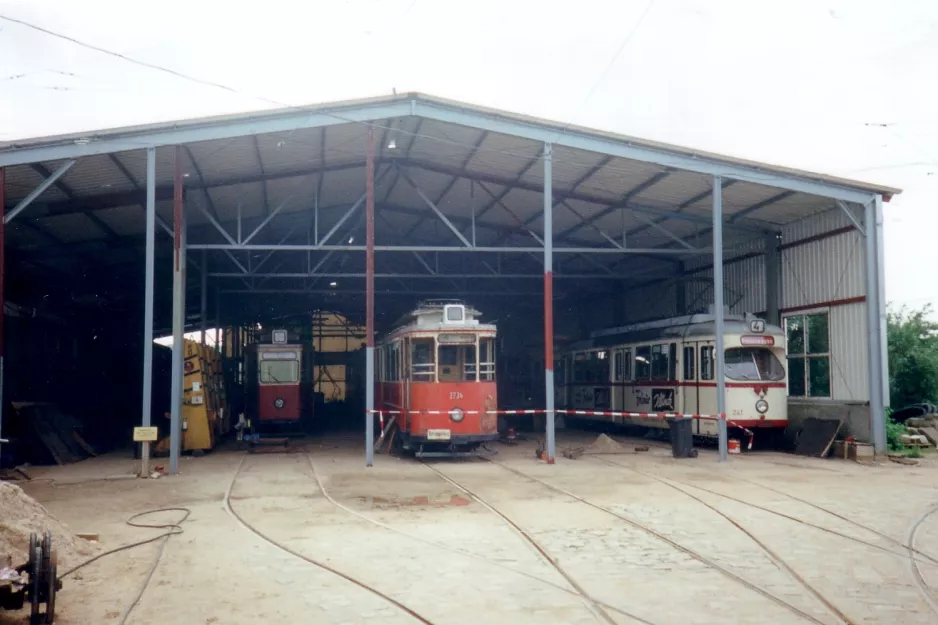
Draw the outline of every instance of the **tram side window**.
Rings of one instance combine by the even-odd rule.
[[[619,382],[623,381],[624,355],[624,351],[615,351],[614,354],[614,381]]]
[[[651,378],[652,348],[649,346],[644,346],[636,348],[635,365],[635,380],[647,380]]]
[[[495,342],[494,337],[486,337],[479,340],[480,353],[479,358],[479,377],[480,381],[495,381],[496,369]]]
[[[398,381],[401,379],[400,368],[401,367],[400,348],[401,344],[398,342],[392,343],[389,350],[390,354],[389,369],[389,381]]]
[[[667,345],[656,345],[652,347],[651,370],[651,376],[653,380],[669,380],[670,368],[670,352]]]
[[[715,378],[714,369],[714,346],[705,346],[700,348],[700,380],[712,380]]]
[[[436,365],[434,355],[434,339],[413,339],[411,342],[411,369],[410,374],[412,382],[433,382],[435,379],[435,371]]]
[[[684,347],[683,354],[683,379],[686,381],[690,381],[695,380],[695,370],[696,350],[694,346]]]

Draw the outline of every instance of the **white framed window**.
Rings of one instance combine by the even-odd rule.
[[[783,322],[787,338],[789,395],[793,397],[808,397],[827,398],[831,397],[831,364],[829,311],[818,311],[788,315],[784,317]]]

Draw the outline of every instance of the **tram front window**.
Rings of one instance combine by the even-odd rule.
[[[442,382],[476,381],[476,352],[475,345],[440,345],[438,351],[438,359],[439,365],[438,380]]]
[[[725,352],[726,377],[733,380],[744,381],[779,381],[785,379],[785,370],[783,365],[771,350],[763,347],[728,348]]]
[[[262,360],[260,366],[260,384],[280,384],[295,383],[299,381],[299,363],[295,360]]]

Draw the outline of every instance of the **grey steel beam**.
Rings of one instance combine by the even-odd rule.
[[[848,218],[861,235],[865,237],[867,234],[866,229],[864,228],[845,202],[839,200],[835,200],[838,206]]]
[[[194,155],[188,146],[184,146],[184,150],[189,159],[192,164],[199,181],[203,188],[206,183],[200,167],[197,162]],[[217,220],[218,218],[218,214],[213,201],[209,193],[208,189],[202,188],[204,195],[212,215]]]
[[[620,243],[616,241],[600,228],[596,226],[594,222],[587,219],[571,206],[564,200],[561,200],[557,205],[564,206],[579,219],[580,219],[583,225],[587,225],[598,233],[598,234],[615,247],[620,248],[624,247]]]
[[[44,162],[139,149],[143,147],[169,146],[240,137],[256,134],[293,132],[304,129],[372,121],[413,115],[411,103],[405,100],[332,106],[294,107],[225,120],[208,119],[119,130],[91,135],[79,134],[42,141],[34,141],[28,146],[19,147],[15,146],[0,150],[0,166]]]
[[[289,203],[293,196],[291,196],[282,201],[274,210],[275,211],[269,213],[267,216],[246,238],[242,240],[242,244],[246,244],[258,234],[266,225],[270,223],[283,208]]]
[[[555,427],[556,426],[554,376],[553,271],[553,222],[552,211],[553,207],[552,186],[552,145],[545,142],[543,151],[544,173],[543,192],[544,232],[543,258],[544,266],[544,336],[546,432],[547,464],[555,464]]]
[[[722,178],[714,175],[713,182],[713,230],[714,234],[713,249],[713,284],[715,328],[715,368],[717,391],[718,432],[719,458],[720,462],[728,460],[728,449],[726,411],[725,355],[724,320],[724,286],[723,255]]]
[[[115,231],[96,215],[90,211],[85,211],[84,216],[89,220],[109,239],[113,241],[120,237]],[[57,179],[54,184],[69,200],[75,201],[75,195],[72,189],[60,179]],[[45,178],[51,177],[52,173],[40,163],[34,163],[29,166],[35,171]]]
[[[884,380],[885,376],[883,364],[886,360],[883,353],[884,346],[882,337],[879,296],[881,291],[879,286],[880,272],[878,265],[880,256],[877,247],[877,209],[876,202],[872,201],[865,204],[866,245],[865,254],[866,292],[869,396],[869,402],[874,454],[883,455],[887,452],[885,402],[887,387]]]
[[[139,186],[133,191],[121,191],[76,198],[74,201],[60,200],[42,204],[43,216],[52,216],[74,214],[132,205],[144,205],[145,195]],[[361,168],[365,165],[360,161],[346,162],[318,168],[304,168],[261,175],[237,176],[230,176],[213,180],[203,185],[193,180],[188,182],[186,186],[187,190],[205,190],[252,183],[280,180]],[[157,186],[156,192],[158,201],[172,200],[172,186]]]
[[[253,135],[252,137],[254,149],[257,160],[258,166],[262,176],[266,175],[265,169],[258,141],[257,135]],[[265,214],[270,214],[270,208],[268,196],[268,185],[266,179],[262,183],[262,192],[265,211]]]
[[[427,270],[428,274],[433,275],[437,273],[417,252],[413,252],[414,257],[418,260],[421,265]]]
[[[765,307],[766,311],[766,321],[774,325],[780,325],[781,293],[781,262],[779,244],[779,235],[775,233],[766,233],[764,241],[764,262],[766,301]]]
[[[473,248],[470,242],[423,192],[415,182],[408,176],[406,172],[400,171],[400,175],[411,185],[418,195],[448,228],[453,232],[466,248]]]
[[[173,315],[173,345],[172,350],[171,387],[170,460],[170,474],[174,475],[178,473],[182,438],[182,408],[184,381],[184,342],[186,299],[186,238],[185,215],[183,204],[182,149],[177,145],[174,155],[174,220],[173,291],[172,307]]]
[[[3,218],[5,224],[10,222],[20,213],[24,210],[37,198],[51,186],[73,166],[78,160],[69,160],[62,165],[53,173],[47,177],[31,192],[24,198],[10,211],[6,213]]]
[[[342,216],[332,228],[319,240],[318,244],[319,248],[329,240],[332,236],[354,213],[367,199],[367,190],[358,199]],[[376,177],[374,182],[376,187],[391,168],[387,168]]]
[[[200,323],[201,345],[203,348],[206,344],[207,324],[208,300],[208,270],[207,251],[202,249],[202,264],[204,269],[201,273],[200,294]]]
[[[645,222],[652,228],[658,231],[687,249],[693,250],[695,247],[665,228],[660,224],[640,214],[639,219]]]
[[[543,239],[532,230],[527,227],[531,220],[523,220],[513,211],[505,205],[500,197],[493,193],[485,184],[480,182],[478,186],[493,199],[494,204],[499,206],[513,218],[518,225],[519,230],[512,230],[510,234],[525,232],[538,241],[539,244],[543,245]],[[473,218],[472,223],[473,231],[475,227],[475,219]],[[535,217],[542,216],[538,212]],[[504,238],[498,240],[498,243],[502,242]]]
[[[554,197],[565,199],[572,199],[605,206],[605,214],[609,214],[615,210],[623,208],[633,211],[709,225],[711,221],[708,217],[692,214],[675,212],[667,209],[636,204],[632,202],[625,202],[621,200],[610,204],[608,199],[580,192],[572,192],[554,188]],[[539,185],[527,183],[522,181],[514,182],[512,180],[479,172],[468,172],[467,176],[479,182],[487,182],[503,186],[513,185],[517,188],[535,192],[541,191]],[[778,230],[777,225],[752,219],[748,219],[744,222],[733,223],[731,227],[736,230],[761,233],[767,230]],[[412,167],[449,175],[453,175],[455,171],[451,168],[435,163],[410,159],[406,164]],[[589,219],[599,219],[599,213]],[[636,189],[632,189],[629,193],[634,193]],[[556,236],[561,237],[565,233],[561,233]]]
[[[543,274],[523,273],[466,273],[462,274],[437,272],[429,273],[386,272],[374,274],[376,278],[387,279],[431,279],[448,280],[456,278],[465,279],[543,279]],[[223,279],[243,279],[247,277],[262,279],[304,279],[313,277],[330,278],[359,278],[364,277],[365,273],[355,272],[319,272],[318,267],[314,267],[312,272],[256,273],[242,274],[244,273],[218,272],[210,273],[208,277]],[[554,273],[554,279],[612,279],[620,281],[627,279],[629,275],[614,275],[607,272],[604,267],[603,273]],[[323,258],[320,262],[324,262],[327,258]]]
[[[154,296],[156,217],[155,185],[156,181],[156,157],[154,148],[148,148],[146,152],[147,158],[146,190],[147,198],[145,206],[146,216],[146,238],[144,291],[143,366],[141,420],[142,427],[149,427],[151,423],[152,388]],[[149,442],[143,442],[141,453],[141,475],[148,476]],[[131,178],[133,184],[138,184]]]
[[[196,207],[200,210],[212,226],[230,243],[235,245],[238,243],[221,225],[212,214],[207,211],[201,204],[196,203]],[[240,240],[240,228],[238,235]],[[239,217],[240,215],[240,204],[239,206]],[[240,227],[240,220],[239,225]]]
[[[190,244],[187,249],[263,251],[273,250],[298,252],[313,251],[364,251],[366,247],[359,245],[321,245],[289,244],[285,245],[267,244],[235,245],[225,244]],[[686,255],[709,254],[711,249],[697,248],[693,250],[666,248],[597,248],[575,247],[554,247],[554,253],[582,254],[626,254],[649,255]],[[457,252],[504,253],[543,253],[543,247],[479,247],[471,248],[451,246],[396,246],[382,245],[374,247],[377,251],[388,252]]]
[[[477,219],[482,217],[507,196],[512,190],[520,185],[523,178],[541,159],[541,155],[539,154],[527,162],[527,163],[513,179],[508,179],[503,183],[496,183],[506,187],[493,201],[481,209],[477,215]],[[479,180],[477,177],[469,172],[464,167],[462,174],[468,178]]]
[[[712,189],[697,194],[679,204],[675,212],[679,213],[683,211],[687,208],[699,202],[712,196]],[[643,225],[623,233],[624,237],[628,238],[640,233],[650,228],[648,225]],[[734,185],[738,181],[732,180],[728,180],[723,183],[724,190]],[[653,220],[658,224],[661,224],[668,220],[668,217],[661,217]],[[772,228],[773,230],[778,228]]]

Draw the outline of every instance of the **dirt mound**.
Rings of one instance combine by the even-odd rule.
[[[624,453],[625,449],[623,446],[610,437],[605,434],[600,434],[594,442],[593,442],[585,448],[584,453],[591,454],[609,454]]]
[[[66,526],[52,515],[33,498],[25,494],[21,487],[0,481],[0,566],[5,566],[7,556],[11,556],[14,567],[28,561],[28,550],[30,534],[34,532],[40,535],[47,531],[52,532],[53,548],[57,552],[60,569],[77,564],[98,552],[96,545],[78,537]]]

